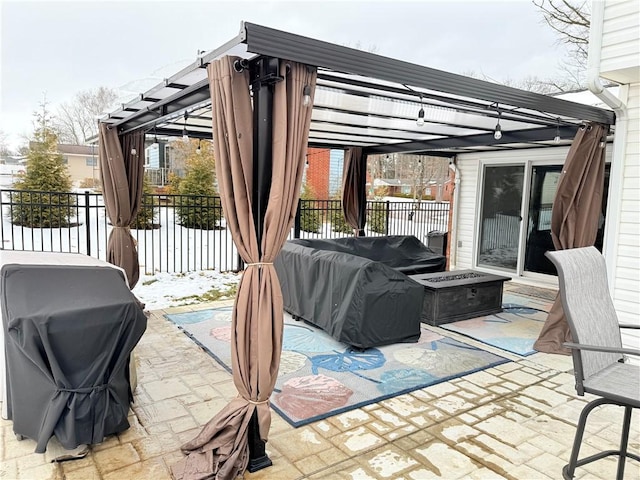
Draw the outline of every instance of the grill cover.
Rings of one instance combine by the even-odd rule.
[[[8,415],[13,421],[14,432],[37,441],[36,453],[43,453],[49,440],[53,434],[66,449],[73,449],[79,445],[102,442],[105,436],[125,430],[129,427],[127,416],[132,396],[129,377],[130,354],[146,328],[146,317],[126,284],[121,271],[115,269],[86,266],[32,265],[8,264],[0,272],[3,327],[5,335]]]

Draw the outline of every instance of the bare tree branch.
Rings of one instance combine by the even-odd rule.
[[[12,154],[11,153],[10,149],[8,148],[7,141],[7,135],[4,131],[0,130],[0,156],[4,156]]]
[[[571,91],[579,90],[583,88],[583,84],[582,77],[578,74],[583,71],[577,68],[571,70],[569,65],[560,65],[564,73],[561,77],[553,78],[542,78],[535,76],[528,76],[524,78],[516,80],[508,78],[501,80],[497,80],[490,77],[485,74],[472,71],[467,71],[463,73],[466,76],[509,86],[520,89],[542,94],[554,94]]]
[[[78,92],[71,102],[64,103],[58,107],[56,118],[56,128],[59,133],[59,139],[61,143],[84,144],[88,139],[97,134],[97,117],[113,106],[117,98],[116,92],[110,88],[100,87],[94,90]]]
[[[541,12],[545,22],[558,36],[558,41],[569,46],[570,52],[571,63],[580,66],[582,70],[586,70],[586,64],[588,52],[588,43],[590,23],[590,6],[588,2],[584,0],[531,0],[534,4]]]

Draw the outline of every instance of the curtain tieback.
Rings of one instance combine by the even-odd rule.
[[[253,405],[260,405],[269,403],[270,400],[268,399],[261,401],[255,401],[245,398],[240,395],[239,394],[237,398],[241,398]]]
[[[247,263],[246,266],[257,266],[261,267],[265,265],[273,265],[273,262],[258,262],[254,263]]]

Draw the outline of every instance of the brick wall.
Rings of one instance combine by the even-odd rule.
[[[316,199],[329,199],[330,149],[309,148],[307,152],[307,167],[306,175],[307,183]]]

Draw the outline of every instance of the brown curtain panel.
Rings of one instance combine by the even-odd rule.
[[[364,181],[366,163],[361,146],[346,149],[343,173],[342,206],[343,211],[346,221],[354,230],[355,236],[365,236],[364,228],[366,223],[366,181]]]
[[[99,133],[99,159],[104,201],[108,217],[113,227],[107,243],[107,261],[122,268],[126,274],[130,289],[134,288],[139,278],[139,264],[136,243],[130,232],[130,225],[135,217],[141,202],[143,177],[144,149],[144,132],[136,132],[124,135],[120,140],[116,129],[101,123]]]
[[[231,479],[244,472],[248,463],[248,422],[256,409],[261,437],[266,442],[271,420],[269,399],[275,384],[279,367],[283,330],[283,302],[278,279],[272,263],[286,239],[293,223],[300,190],[312,108],[302,107],[303,88],[308,84],[314,93],[316,73],[305,66],[291,62],[281,62],[281,72],[287,71],[285,78],[275,86],[273,113],[273,165],[270,192],[263,226],[262,257],[258,256],[257,238],[252,215],[253,154],[252,149],[252,115],[248,72],[237,73],[233,67],[235,58],[225,57],[208,65],[214,119],[213,132],[217,175],[225,218],[239,252],[247,266],[240,283],[233,311],[231,344],[233,379],[239,395],[205,425],[197,437],[181,447],[187,456],[172,469],[175,478],[183,480],[208,479]]]
[[[552,209],[551,233],[555,249],[560,250],[594,245],[602,212],[602,199],[604,187],[605,143],[607,127],[599,124],[589,124],[580,128],[570,148],[557,188]],[[571,334],[562,308],[561,299],[557,296],[537,341],[533,344],[536,351],[569,355],[570,351],[561,345],[565,342],[571,341]]]

